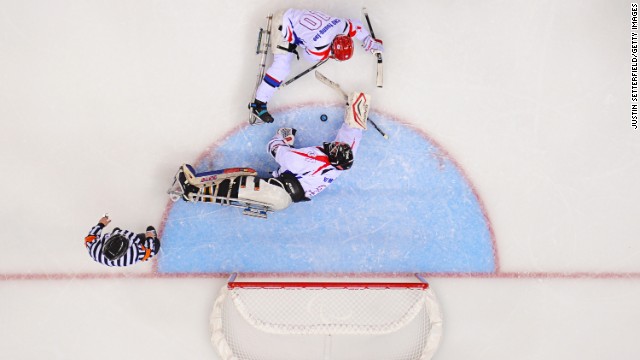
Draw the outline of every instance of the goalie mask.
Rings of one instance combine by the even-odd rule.
[[[349,60],[352,56],[354,51],[353,42],[352,38],[346,35],[337,35],[332,42],[331,47],[332,58],[340,61],[344,61]]]
[[[122,257],[125,254],[129,247],[129,241],[123,235],[117,234],[118,235],[113,235],[106,240],[103,247],[102,252],[105,257],[111,261],[115,261]]]
[[[345,170],[349,169],[352,165],[354,160],[353,153],[351,147],[347,144],[343,142],[334,142],[328,143],[324,142],[323,145],[324,152],[326,153],[332,166],[339,170]]]

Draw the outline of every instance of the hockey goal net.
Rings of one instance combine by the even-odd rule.
[[[211,339],[222,360],[312,360],[373,359],[388,360],[430,360],[437,348],[441,337],[442,317],[436,297],[425,280],[416,273],[416,282],[327,282],[237,281],[235,273],[220,291],[211,314],[210,323],[212,334]]]

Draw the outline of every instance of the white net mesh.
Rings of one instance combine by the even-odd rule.
[[[430,289],[405,288],[382,289],[314,288],[235,288],[229,291],[225,286],[220,292],[211,316],[212,340],[223,360],[240,360],[335,359],[425,360],[431,358],[438,345],[441,332],[441,316],[436,297]]]
[[[368,289],[279,289],[235,289],[230,292],[233,303],[244,319],[258,329],[267,332],[285,334],[381,334],[395,331],[413,319],[423,306],[424,298],[421,290],[413,289],[400,290]]]

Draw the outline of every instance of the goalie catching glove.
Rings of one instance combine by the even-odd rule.
[[[277,130],[275,135],[268,144],[267,148],[269,152],[275,159],[277,151],[280,146],[284,146],[293,147],[297,130],[293,128],[281,128]]]
[[[295,139],[295,135],[297,130],[293,128],[281,128],[277,130],[277,134],[282,137],[283,141],[284,140],[285,144],[292,147],[294,143]]]

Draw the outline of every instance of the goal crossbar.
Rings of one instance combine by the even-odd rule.
[[[228,278],[227,287],[230,290],[237,288],[254,289],[274,289],[297,288],[304,288],[311,289],[316,288],[321,289],[323,288],[332,289],[420,289],[425,290],[429,288],[428,282],[419,274],[413,274],[419,282],[353,282],[310,281],[236,281],[238,274],[234,273]]]
[[[409,283],[401,282],[397,283],[391,282],[380,283],[362,282],[274,282],[240,281],[227,283],[228,289],[242,288],[249,289],[283,289],[287,288],[324,289],[385,289],[427,289],[430,285],[427,283]]]

